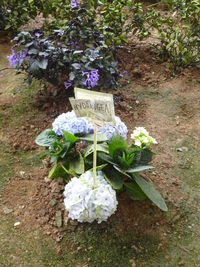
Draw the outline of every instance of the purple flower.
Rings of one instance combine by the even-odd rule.
[[[68,45],[70,46],[79,44],[76,42],[71,41],[73,42],[69,42]]]
[[[123,70],[122,75],[122,77],[125,77],[128,73],[128,71],[127,70]]]
[[[99,76],[98,70],[93,70],[89,72],[86,72],[82,71],[82,77],[86,76],[87,77],[85,81],[82,83],[89,89],[90,89],[94,87],[98,84]]]
[[[36,32],[35,35],[38,39],[41,35],[39,32]]]
[[[69,80],[64,82],[65,89],[67,89],[71,87],[72,87],[72,81]]]
[[[11,55],[7,56],[9,63],[10,67],[15,67],[16,64],[22,59],[28,59],[27,54],[27,50],[23,50],[19,52],[16,53],[13,48],[12,50],[11,48],[11,53],[12,51]]]
[[[71,0],[71,7],[72,9],[77,8],[78,8],[79,4],[79,0]]]

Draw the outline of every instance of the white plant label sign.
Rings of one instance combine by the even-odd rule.
[[[86,89],[75,88],[74,90],[75,94],[75,98],[69,98],[70,102],[75,113],[77,117],[86,117],[90,119],[94,124],[101,126],[105,122],[109,123],[113,125],[115,121],[114,122],[115,115],[114,108],[113,95],[111,94],[102,93],[98,92],[85,90]]]
[[[94,142],[93,165],[93,185],[95,188],[96,182],[96,171],[97,153],[96,148],[97,150],[97,126],[103,126],[105,122],[114,125],[115,121],[114,103],[112,94],[108,94],[99,92],[84,90],[86,89],[75,88],[74,90],[75,94],[75,98],[69,98],[70,102],[75,113],[77,117],[87,117],[94,125]]]

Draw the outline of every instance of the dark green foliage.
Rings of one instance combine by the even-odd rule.
[[[53,84],[63,84],[66,80],[70,84],[69,87],[78,86],[89,89],[98,84],[98,86],[103,85],[105,88],[116,87],[119,76],[119,72],[117,68],[117,63],[114,58],[112,47],[108,47],[104,38],[103,31],[95,26],[95,22],[86,9],[80,9],[72,12],[73,18],[66,25],[64,30],[56,30],[46,38],[43,32],[32,32],[34,33],[23,32],[19,33],[14,39],[17,43],[17,48],[27,52],[27,57],[19,61],[14,67],[18,70],[24,70],[27,72],[29,82],[34,77],[38,79],[44,79]],[[85,84],[86,76],[82,73],[87,73],[92,71],[97,70],[99,77],[96,85],[95,84],[90,87],[88,84]]]
[[[129,197],[134,200],[143,200],[147,198],[151,200],[154,204],[164,211],[167,211],[167,207],[164,200],[161,196],[160,193],[155,190],[152,185],[139,175],[140,172],[154,168],[152,166],[148,165],[152,158],[152,153],[150,149],[141,149],[132,145],[129,146],[123,138],[117,135],[111,138],[108,144],[109,155],[103,152],[97,154],[101,161],[107,163],[107,166],[103,170],[106,179],[112,186],[116,190],[121,190],[124,186]]]

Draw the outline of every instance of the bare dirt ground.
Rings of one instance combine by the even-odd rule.
[[[199,203],[200,181],[199,183],[200,169],[199,161],[200,157],[200,74],[198,70],[189,69],[173,79],[170,78],[166,63],[162,63],[145,44],[141,45],[135,44],[125,51],[121,49],[118,53],[121,70],[127,70],[129,74],[121,80],[118,91],[113,91],[116,107],[116,112],[126,123],[129,129],[129,134],[135,126],[143,126],[160,142],[155,148],[156,154],[153,161],[154,170],[145,174],[146,179],[152,181],[165,198],[169,208],[169,212],[163,213],[147,202],[134,202],[126,198],[122,193],[119,197],[119,207],[117,212],[107,223],[90,225],[86,224],[82,225],[69,221],[64,211],[62,194],[64,187],[62,179],[55,181],[47,180],[48,164],[40,159],[43,151],[34,144],[35,136],[45,128],[50,127],[52,122],[57,115],[70,109],[68,100],[69,92],[60,93],[57,97],[52,97],[51,93],[55,88],[50,88],[47,94],[43,91],[40,83],[34,82],[30,90],[21,85],[23,76],[15,76],[14,71],[10,70],[0,72],[0,123],[1,131],[0,136],[1,152],[0,175],[0,213],[1,217],[0,230],[0,262],[2,266],[98,266],[113,267],[139,266],[152,267],[165,266],[174,267],[178,266],[195,267],[200,266],[199,249],[200,225],[199,220],[200,216]],[[7,66],[6,55],[10,48],[3,42],[0,51],[0,69]],[[19,226],[14,226],[14,222],[19,222]]]

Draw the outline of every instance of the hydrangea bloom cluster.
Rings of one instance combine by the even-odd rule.
[[[117,116],[115,116],[115,125],[113,126],[107,123],[108,124],[105,124],[103,128],[98,129],[98,132],[101,133],[105,134],[108,140],[112,137],[112,136],[117,134],[122,136],[125,139],[127,139],[127,135],[128,131],[127,127],[124,122],[122,122],[120,118]]]
[[[78,8],[79,4],[79,1],[77,0],[71,0],[71,7],[72,9],[77,8]]]
[[[22,59],[26,59],[27,57],[27,52],[26,50],[22,50],[22,51],[16,53],[13,48],[12,50],[11,48],[11,55],[7,56],[9,63],[10,67],[15,67],[16,64]]]
[[[73,134],[81,134],[85,135],[91,133],[93,130],[93,125],[90,123],[89,123],[87,119],[83,118],[77,118],[73,110],[70,112],[64,113],[58,116],[55,120],[52,125],[53,129],[58,136],[62,136],[63,135],[62,130],[64,130]]]
[[[66,210],[69,212],[69,217],[73,220],[77,220],[80,222],[87,222],[91,223],[96,220],[100,223],[107,220],[111,215],[115,213],[118,203],[116,197],[116,192],[112,188],[105,180],[101,171],[97,172],[97,179],[95,187],[93,185],[93,176],[91,171],[88,171],[83,174],[79,178],[75,177],[65,186],[64,197],[64,202]]]
[[[86,135],[90,133],[93,133],[94,129],[93,125],[85,118],[77,118],[74,111],[64,113],[58,116],[55,120],[52,125],[53,129],[58,136],[60,136],[63,134],[62,131],[63,130],[67,131],[73,134],[81,134]],[[105,134],[108,140],[114,135],[117,134],[121,135],[125,140],[127,137],[128,130],[126,126],[121,120],[119,117],[115,116],[115,125],[113,126],[109,124],[105,124],[104,127],[98,129],[98,133],[102,133]]]
[[[90,89],[94,87],[98,84],[99,76],[98,70],[93,70],[89,72],[82,71],[82,77],[86,76],[86,80],[82,83],[89,89]]]
[[[141,148],[147,148],[152,144],[157,144],[157,143],[156,139],[155,139],[149,135],[148,131],[145,128],[141,127],[136,127],[132,134],[131,133],[131,138],[134,142],[135,145]]]

